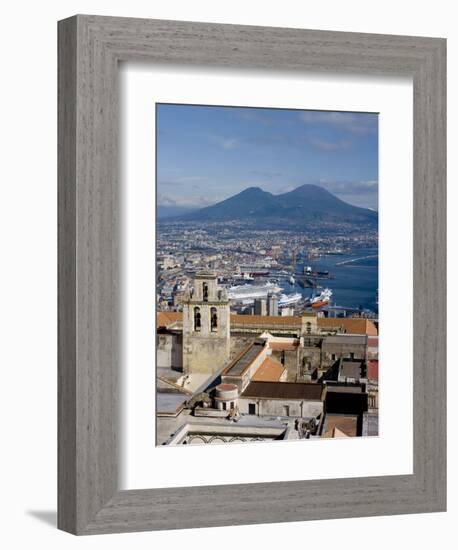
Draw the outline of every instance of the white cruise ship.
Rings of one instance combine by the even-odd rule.
[[[279,299],[278,306],[280,307],[284,307],[298,303],[302,298],[302,295],[299,293],[295,293],[290,295],[282,294]]]
[[[274,283],[268,282],[267,283],[256,285],[249,284],[232,286],[227,291],[229,300],[246,304],[252,303],[255,299],[262,298],[267,298],[267,294],[278,294],[283,289]]]

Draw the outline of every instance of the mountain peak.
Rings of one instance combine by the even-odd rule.
[[[236,195],[236,196],[245,195],[267,194],[270,194],[257,186],[252,186],[245,189]]]
[[[314,184],[303,184],[289,193],[314,195],[319,196],[332,195],[330,192],[321,186]]]
[[[376,223],[379,215],[373,211],[351,205],[343,201],[324,188],[314,184],[305,184],[289,192],[278,195],[274,195],[256,186],[249,187],[235,195],[216,204],[180,217],[185,220],[212,220],[216,221],[233,220],[245,220],[265,225],[269,223],[274,225],[301,226],[310,222],[361,223]]]

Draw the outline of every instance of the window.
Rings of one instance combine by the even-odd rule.
[[[200,331],[201,327],[201,316],[200,309],[199,307],[195,307],[194,310],[194,330],[196,331]]]
[[[252,403],[251,402],[248,406],[248,414],[253,415],[257,414],[256,413],[256,404]]]
[[[222,409],[225,410],[226,410],[226,403],[224,400],[222,403]]]
[[[354,360],[355,356],[354,352],[351,352],[350,355],[350,359],[353,360]]]
[[[336,354],[332,353],[334,354],[331,354],[331,360],[335,361],[336,359]]]
[[[310,322],[307,322],[306,325],[306,330],[307,334],[311,334],[311,330],[312,326]]]
[[[203,301],[208,301],[208,284],[204,282],[202,286],[202,289]]]
[[[290,406],[288,405],[284,405],[283,408],[284,416],[289,416],[290,414]]]
[[[218,324],[217,311],[216,307],[212,307],[210,310],[210,317],[211,331],[215,332],[216,330],[217,332]]]

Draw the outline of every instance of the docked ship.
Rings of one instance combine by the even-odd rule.
[[[284,307],[292,305],[297,303],[302,299],[302,295],[300,293],[296,293],[290,295],[282,294],[279,299],[278,306],[280,307]]]
[[[238,275],[233,276],[234,281],[254,281],[254,277],[249,274],[250,273],[245,272],[245,273]]]
[[[331,278],[329,271],[325,270],[326,271],[315,271],[309,266],[305,266],[303,270],[304,274],[308,277],[312,279],[327,279]]]
[[[264,277],[268,276],[270,272],[268,267],[265,266],[265,265],[254,264],[250,265],[241,265],[239,269],[240,269],[240,273],[244,276],[252,277]]]
[[[310,301],[312,308],[317,309],[324,306],[328,304],[331,298],[332,294],[332,290],[325,288],[319,295],[311,298]]]
[[[331,249],[328,249],[326,252],[327,255],[342,255],[344,254],[344,250],[340,248],[335,248]]]
[[[271,282],[267,282],[263,284],[249,284],[232,286],[228,290],[228,298],[236,302],[240,302],[246,304],[252,303],[255,299],[266,298],[268,294],[277,294],[282,291],[282,288]]]

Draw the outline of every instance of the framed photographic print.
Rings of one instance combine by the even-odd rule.
[[[445,510],[445,149],[445,41],[440,39],[87,16],[77,16],[59,22],[59,528],[77,534],[84,534],[276,522]]]

